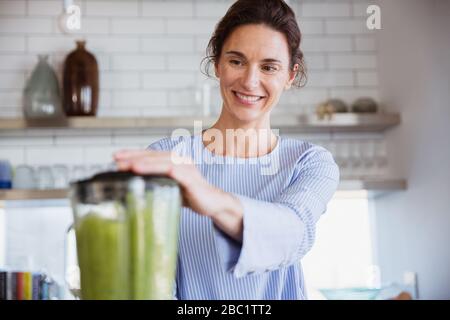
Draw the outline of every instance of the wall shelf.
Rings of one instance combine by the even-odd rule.
[[[21,200],[30,200],[51,199],[64,199],[68,197],[68,189],[60,189],[38,190],[16,190],[10,189],[12,190],[0,190],[0,201]]]
[[[164,117],[154,118],[132,117],[121,118],[117,117],[77,117],[65,118],[58,121],[39,120],[29,121],[23,118],[7,118],[0,119],[0,130],[46,129],[59,128],[82,129],[110,129],[141,128],[166,129],[185,128],[189,129],[194,127],[194,121],[201,121],[203,129],[213,124],[216,118],[210,117],[205,118],[204,117]],[[278,128],[285,132],[313,133],[328,132],[372,132],[383,131],[400,123],[400,114],[394,114],[382,113],[370,114],[340,113],[333,115],[331,119],[327,118],[322,120],[315,115],[304,115],[294,116],[274,115],[271,122],[274,129]]]
[[[373,199],[385,195],[394,191],[402,191],[407,189],[407,180],[402,179],[371,178],[373,179],[357,180],[358,179],[350,180],[341,180],[338,188],[338,192],[336,193],[336,197],[341,198],[371,198]]]
[[[355,179],[353,180],[348,179],[342,180],[339,185],[338,189],[343,191],[362,190],[373,191],[406,190],[407,186],[406,180],[400,179],[390,179],[374,178],[369,179],[359,180]]]
[[[339,197],[344,197],[352,194],[348,191],[355,192],[371,192],[376,194],[389,191],[396,191],[406,190],[407,185],[405,180],[400,179],[394,180],[369,179],[365,180],[342,180],[339,185],[338,189]],[[59,199],[66,199],[68,196],[68,189],[52,189],[48,190],[0,190],[0,201],[21,200]]]

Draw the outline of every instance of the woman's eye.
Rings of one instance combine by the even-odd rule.
[[[271,65],[265,65],[262,67],[263,71],[270,72],[274,72],[278,70],[279,69],[275,66]]]
[[[242,64],[240,60],[235,60],[233,59],[228,62],[231,62],[229,63],[233,65],[240,66]]]

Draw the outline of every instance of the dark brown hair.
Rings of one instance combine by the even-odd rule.
[[[299,67],[293,85],[301,88],[306,82],[306,69],[303,56],[303,52],[300,50],[301,34],[294,12],[283,0],[237,0],[228,10],[225,15],[218,23],[206,49],[206,56],[203,60],[204,66],[204,73],[209,76],[209,68],[218,62],[225,41],[234,30],[240,26],[251,24],[263,24],[277,31],[282,33],[286,36],[290,57],[290,68],[292,71],[296,63]]]

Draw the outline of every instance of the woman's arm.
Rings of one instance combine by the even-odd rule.
[[[339,180],[339,170],[330,153],[321,147],[312,147],[302,155],[297,164],[292,179],[286,188],[272,201],[264,201],[236,194],[243,207],[243,236],[242,243],[238,243],[216,228],[216,242],[223,265],[224,270],[231,272],[237,277],[267,272],[296,263],[311,249],[315,239],[315,226],[320,217],[326,210],[327,205],[336,190]]]
[[[114,156],[118,169],[124,171],[130,170],[140,174],[161,174],[166,175],[176,180],[181,186],[183,200],[183,204],[198,213],[202,215],[210,217],[216,226],[236,241],[242,241],[243,227],[243,208],[239,199],[233,195],[225,192],[218,188],[208,183],[202,176],[190,159],[181,157],[171,152],[155,151],[149,150],[141,151],[125,151],[116,152]]]
[[[221,230],[229,236],[238,242],[242,243],[243,233],[243,219],[244,209],[240,200],[232,194],[223,191],[217,188],[218,196],[218,201],[220,201],[222,205],[220,210],[219,210],[210,216],[214,224]]]
[[[327,204],[336,190],[339,180],[339,171],[330,153],[323,148],[313,147],[303,155],[292,181],[285,190],[280,190],[280,195],[272,202],[256,200],[237,194],[227,193],[208,183],[189,159],[180,157],[170,152],[156,151],[124,151],[114,154],[119,170],[129,170],[143,174],[164,174],[176,180],[182,186],[183,204],[201,215],[211,217],[216,227],[216,241],[225,271],[233,271],[236,276],[243,276],[253,273],[260,273],[273,270],[299,261],[311,249],[315,235],[315,226],[321,214],[325,212]]]

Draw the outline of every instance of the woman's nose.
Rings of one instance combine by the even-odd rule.
[[[246,69],[246,70],[242,80],[242,85],[243,85],[245,89],[251,89],[256,88],[259,84],[259,73],[257,68],[255,67],[250,67]]]

